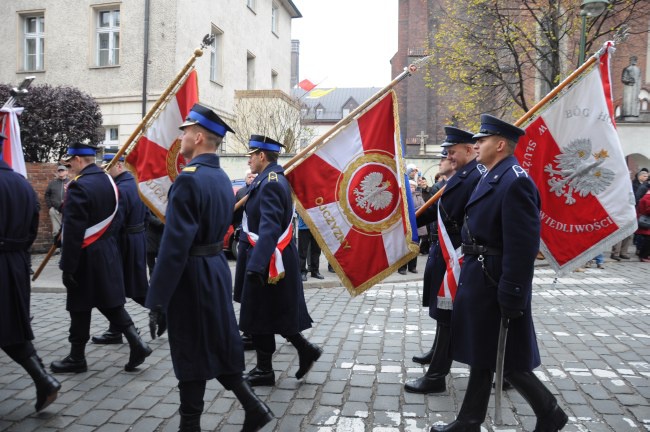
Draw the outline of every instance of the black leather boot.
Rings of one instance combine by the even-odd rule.
[[[275,377],[272,365],[272,357],[273,353],[263,352],[265,351],[256,350],[257,356],[257,366],[251,370],[246,374],[244,374],[244,378],[252,387],[259,386],[275,386]]]
[[[323,352],[321,348],[309,342],[301,333],[297,333],[297,334],[286,337],[293,346],[297,349],[299,357],[299,368],[295,375],[297,379],[301,379],[312,367],[315,362],[319,359]]]
[[[70,354],[61,360],[52,362],[50,366],[53,373],[82,373],[87,371],[87,365],[85,357],[85,344],[72,344]]]
[[[424,376],[415,380],[407,382],[404,387],[407,392],[423,394],[440,393],[446,391],[446,377],[449,373],[452,362],[448,355],[450,340],[450,326],[445,324],[438,323],[431,362],[427,371]]]
[[[122,333],[111,324],[107,330],[101,335],[97,336],[93,336],[91,339],[93,343],[98,344],[123,344]]]
[[[311,271],[311,277],[316,279],[323,280],[324,278],[324,276],[317,270],[315,271]]]
[[[179,432],[201,432],[200,423],[201,413],[197,414],[184,414],[181,408],[179,411],[180,417]]]
[[[433,426],[429,432],[480,432],[482,424],[487,413],[488,404],[492,388],[493,372],[486,370],[471,368],[468,386],[458,415],[456,420],[448,425],[440,426]]]
[[[508,380],[512,385],[526,400],[533,410],[537,418],[537,422],[534,431],[537,432],[555,432],[560,430],[566,425],[568,418],[562,409],[557,405],[557,400],[553,395],[536,376],[533,372],[509,371],[506,376]]]
[[[20,362],[21,366],[27,371],[32,378],[35,384],[37,393],[37,399],[35,407],[37,412],[45,408],[55,401],[58,395],[61,385],[57,380],[46,372],[40,358],[35,354]]]
[[[232,391],[243,406],[245,413],[244,425],[242,431],[245,432],[253,432],[257,431],[272,420],[274,416],[269,407],[255,394],[248,381],[243,380],[233,386]]]
[[[143,363],[146,358],[152,353],[152,350],[141,338],[133,324],[132,324],[123,332],[129,344],[130,350],[129,362],[125,366],[125,370],[130,372],[136,370],[137,367]]]
[[[436,333],[432,346],[432,348],[428,351],[420,355],[416,355],[412,357],[412,360],[417,363],[422,364],[430,364],[432,360],[434,351],[437,344],[437,340],[439,336],[439,333],[437,329]]]

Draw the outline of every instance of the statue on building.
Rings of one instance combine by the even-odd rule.
[[[639,97],[641,81],[641,71],[637,64],[637,56],[631,56],[629,65],[623,69],[621,81],[624,85],[623,90],[623,100],[621,116],[624,117],[639,117],[640,113],[640,106]]]

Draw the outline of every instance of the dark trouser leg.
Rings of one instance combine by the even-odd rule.
[[[557,404],[557,400],[553,395],[536,376],[533,372],[513,371],[506,371],[505,376],[510,383],[526,400],[533,410],[537,418],[537,423],[535,429],[536,432],[553,432],[561,430],[568,420],[567,416],[564,412]]]
[[[298,230],[298,244],[300,263],[300,270],[302,274],[307,274],[308,270],[307,269],[307,257],[309,246],[309,240],[310,234],[309,230]]]
[[[298,351],[299,359],[299,368],[296,374],[296,378],[301,379],[312,367],[314,363],[322,354],[323,350],[319,347],[309,342],[300,332],[296,334],[287,336],[283,335]]]
[[[447,323],[442,323],[438,321],[435,340],[434,342],[432,358],[428,369],[424,376],[416,380],[407,382],[404,387],[407,392],[424,394],[444,392],[446,389],[446,377],[449,373],[452,361],[448,354],[450,344],[451,334],[450,325]]]
[[[275,340],[273,334],[253,334],[252,337],[257,356],[257,364],[255,368],[251,369],[244,377],[251,386],[273,386],[275,383],[275,378],[272,363],[272,357],[275,350]]]
[[[309,264],[309,270],[313,276],[320,275],[319,270],[319,262],[321,253],[321,249],[316,240],[314,236],[313,236],[310,231],[309,236],[309,257],[310,255]]]
[[[60,361],[55,361],[51,363],[51,370],[56,373],[66,373],[64,372],[76,373],[87,372],[87,365],[85,357],[85,346],[90,337],[89,333],[91,317],[91,310],[86,311],[69,311],[71,320],[70,329],[69,340],[71,344],[71,350],[69,355]]]
[[[206,382],[204,379],[197,381],[179,381],[180,405],[179,413],[181,417],[180,422],[179,432],[201,432],[200,425],[200,420],[204,406],[203,396],[204,397]]]
[[[157,253],[147,253],[146,256],[146,261],[148,269],[149,274],[150,278],[152,274],[155,266]]]
[[[123,333],[129,343],[130,351],[129,361],[125,366],[125,371],[134,371],[152,352],[151,348],[142,340],[135,327],[131,318],[125,310],[123,305],[117,307],[108,309],[103,308],[99,311],[105,315],[109,322]]]
[[[224,388],[233,392],[242,405],[245,411],[245,418],[242,432],[252,432],[258,430],[273,419],[273,414],[267,405],[255,394],[248,381],[244,380],[241,375],[222,375],[217,378]]]
[[[420,364],[427,364],[431,363],[435,349],[438,344],[438,339],[440,334],[438,320],[437,321],[437,328],[434,340],[432,346],[430,350],[420,355],[416,355],[412,357],[413,361]]]
[[[471,368],[467,390],[458,415],[456,420],[448,425],[444,426],[433,426],[430,432],[480,432],[480,426],[483,422],[487,413],[488,403],[492,388],[493,371]]]
[[[416,272],[417,264],[417,255],[416,257],[409,261],[407,266],[409,271],[412,272]]]
[[[35,383],[37,394],[37,400],[35,406],[37,413],[48,406],[58,397],[58,391],[62,385],[53,377],[46,372],[41,360],[36,353],[30,340],[23,343],[2,347],[7,354],[27,371]]]

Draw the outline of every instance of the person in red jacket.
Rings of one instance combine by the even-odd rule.
[[[640,228],[635,233],[641,236],[641,245],[639,253],[639,257],[642,262],[650,262],[650,228]],[[637,206],[637,215],[639,216],[643,215],[650,216],[650,189],[643,196],[640,200]]]

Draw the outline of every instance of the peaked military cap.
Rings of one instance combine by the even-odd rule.
[[[95,156],[98,149],[98,147],[90,144],[78,143],[74,143],[68,147],[67,154],[61,159],[66,162],[70,160],[76,156]]]
[[[106,165],[114,159],[116,155],[115,153],[105,153],[102,158],[102,165]],[[118,159],[118,161],[122,162],[124,161],[124,157],[122,154]]]
[[[227,132],[235,133],[234,132],[223,119],[222,119],[212,110],[198,103],[194,104],[184,122],[179,127],[181,130],[190,125],[199,125],[211,132],[223,138]]]
[[[276,152],[280,152],[284,145],[270,138],[260,135],[251,135],[249,142],[249,155],[261,150]]]
[[[441,147],[450,147],[457,144],[470,144],[475,143],[474,134],[458,128],[450,126],[445,126],[444,129],[446,136],[445,141],[441,145]]]
[[[481,126],[479,132],[472,137],[476,139],[483,137],[495,135],[502,136],[516,143],[519,139],[519,137],[525,134],[524,130],[502,120],[489,114],[483,114],[480,116],[481,122]]]
[[[446,149],[444,147],[441,152],[441,159],[446,159],[448,157],[448,153]]]

